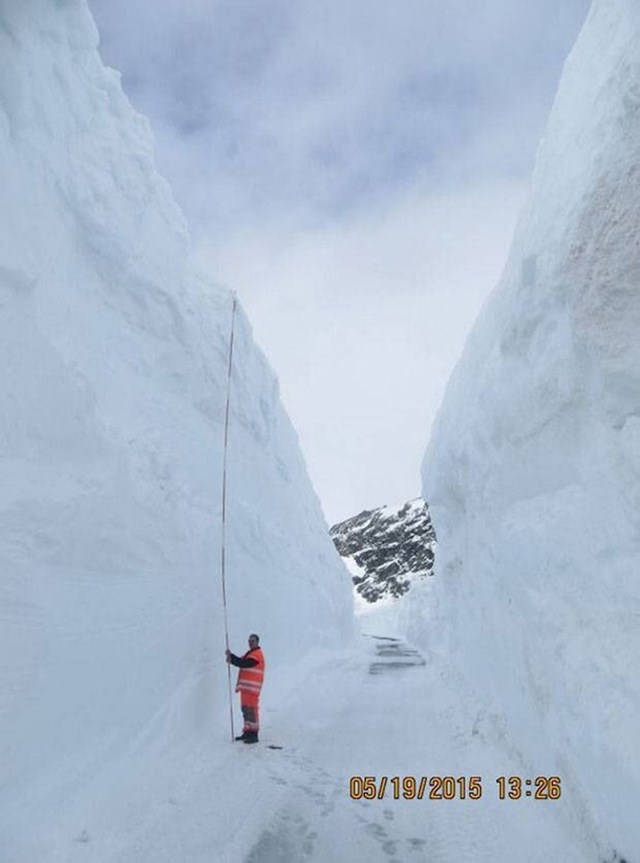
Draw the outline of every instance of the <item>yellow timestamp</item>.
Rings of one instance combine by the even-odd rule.
[[[351,776],[349,782],[349,794],[352,800],[368,800],[389,798],[411,800],[480,800],[483,795],[483,778],[479,776],[407,776]],[[537,800],[559,800],[562,792],[560,776],[537,776],[531,780],[517,776],[501,776],[496,779],[498,800],[515,800],[530,798]]]
[[[537,776],[533,779],[524,779],[519,776],[501,776],[496,779],[499,799],[503,800],[508,798],[514,800],[518,800],[524,797],[539,800],[556,800],[560,799],[562,792],[560,776]]]
[[[480,799],[482,795],[482,779],[478,776],[420,776],[391,776],[351,776],[349,786],[350,797],[355,800],[364,799],[383,799],[387,794],[394,799],[421,800],[425,798],[435,800],[469,799],[474,800]]]

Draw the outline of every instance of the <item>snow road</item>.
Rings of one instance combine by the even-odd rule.
[[[292,863],[303,860],[332,861],[412,861],[416,863],[452,863],[456,861],[559,860],[583,863],[591,855],[562,832],[562,801],[499,800],[495,779],[500,775],[523,774],[520,765],[498,753],[487,743],[478,727],[464,727],[456,703],[443,699],[443,682],[436,669],[398,640],[370,639],[366,666],[347,670],[342,686],[349,680],[339,708],[312,735],[290,732],[300,741],[274,759],[266,752],[265,765],[269,779],[284,789],[271,823],[260,832],[245,863]],[[484,790],[481,800],[437,800],[423,799],[395,799],[389,783],[383,800],[351,800],[349,794],[350,776],[375,776],[379,789],[381,777],[482,776]]]
[[[56,860],[110,863],[176,863],[277,863],[371,861],[390,863],[448,863],[520,860],[532,863],[562,859],[564,863],[580,863],[598,859],[593,843],[579,836],[569,800],[498,799],[497,776],[523,775],[522,761],[496,736],[487,717],[473,713],[439,666],[397,640],[363,636],[358,649],[323,662],[304,679],[275,699],[266,688],[260,745],[229,744],[222,728],[206,752],[183,752],[181,775],[176,763],[153,766],[153,783],[141,788],[138,804],[101,821],[86,810]],[[391,783],[381,800],[351,800],[348,785],[351,776],[397,776],[482,776],[483,794],[479,800],[394,799]],[[269,743],[283,744],[281,752],[267,749]],[[118,834],[110,832],[108,822],[118,825]],[[535,774],[545,774],[545,764]]]

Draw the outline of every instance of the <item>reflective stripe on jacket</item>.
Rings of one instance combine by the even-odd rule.
[[[243,659],[248,658],[255,659],[257,664],[249,668],[240,668],[236,686],[236,692],[243,691],[259,694],[263,684],[265,665],[264,657],[261,648],[259,647],[244,653]]]

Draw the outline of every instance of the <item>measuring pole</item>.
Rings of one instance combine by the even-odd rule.
[[[234,338],[237,298],[234,291],[229,344],[228,361],[227,388],[224,433],[222,482],[222,523],[221,546],[221,575],[226,649],[229,650],[229,640],[226,589],[226,502],[227,468],[228,438],[230,411],[230,400]],[[227,662],[230,724],[231,732],[231,741],[234,742],[234,731],[231,674],[231,665]]]

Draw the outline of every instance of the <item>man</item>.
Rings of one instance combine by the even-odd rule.
[[[259,719],[259,698],[264,677],[265,663],[263,654],[259,644],[259,636],[254,633],[248,637],[249,650],[240,658],[226,649],[226,662],[240,668],[235,691],[240,693],[242,714],[244,719],[243,734],[234,738],[248,744],[258,743]]]

